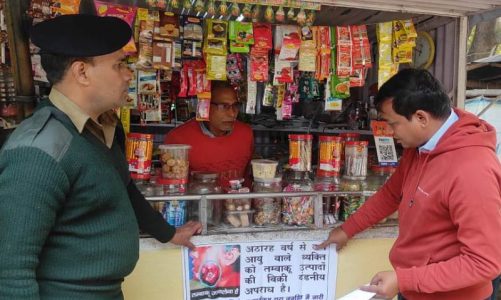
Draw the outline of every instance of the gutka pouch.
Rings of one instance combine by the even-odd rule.
[[[61,15],[74,14],[78,14],[79,12],[79,8],[81,0],[57,0],[55,1],[51,1],[51,8],[52,16],[55,17]]]
[[[115,4],[110,4],[102,1],[98,1],[94,1],[97,13],[100,16],[108,16],[117,17],[123,20],[129,24],[129,26],[132,26],[136,13],[137,8],[128,6]],[[126,54],[133,54],[137,52],[137,49],[133,38],[122,48]]]
[[[349,77],[340,77],[336,76],[338,75],[332,74],[330,80],[331,88],[330,86],[331,96],[335,98],[345,99],[350,97],[350,81]]]

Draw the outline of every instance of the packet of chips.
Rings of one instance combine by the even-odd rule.
[[[136,13],[137,8],[135,7],[115,4],[111,4],[106,2],[94,0],[95,5],[98,16],[110,16],[117,17],[125,21],[130,26],[132,26]],[[124,52],[127,54],[133,54],[137,52],[137,49],[133,37],[131,39],[123,48]]]

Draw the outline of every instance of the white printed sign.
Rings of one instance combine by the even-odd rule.
[[[312,247],[322,241],[284,241],[282,242],[250,242],[234,244],[222,244],[198,245],[194,251],[186,249],[183,251],[185,300],[217,299],[270,300],[322,300],[335,299],[335,294],[337,267],[337,253],[333,245],[325,250],[316,250]]]

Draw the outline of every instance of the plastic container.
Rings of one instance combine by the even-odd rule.
[[[185,224],[186,222],[186,201],[180,201],[175,200],[171,201],[167,201],[165,202],[162,210],[162,214],[165,220],[171,225],[177,228]]]
[[[152,134],[130,133],[127,135],[126,148],[126,156],[128,163],[129,167],[129,171],[133,179],[139,179],[146,180],[150,178],[151,167],[152,163],[153,135]]]
[[[289,165],[292,170],[297,171],[311,171],[312,149],[312,144],[313,136],[309,134],[290,134],[289,137]]]
[[[345,143],[345,172],[344,176],[349,179],[364,180],[367,175],[368,144],[368,141],[349,141]]]
[[[224,207],[226,211],[247,211],[251,209],[251,199],[225,199],[224,202]],[[249,193],[250,189],[246,187],[242,187],[244,180],[243,178],[239,179],[234,179],[229,181],[230,186],[227,191],[227,193],[232,194],[245,193]]]
[[[355,196],[348,196],[343,199],[343,220],[345,220],[354,213],[362,206],[365,201],[365,197]]]
[[[277,161],[265,159],[252,159],[251,162],[253,173],[254,180],[255,179],[273,179],[275,176],[278,163]]]
[[[215,173],[205,172],[193,172],[191,180],[189,186],[189,194],[214,194],[221,193],[222,190],[218,183],[219,178],[219,174]],[[223,209],[223,205],[222,201],[213,200],[215,201],[210,201],[208,211],[208,220],[211,224],[216,225],[220,224],[222,216]],[[193,214],[197,207],[192,207],[199,204],[194,201],[190,201],[189,209],[188,210],[189,214]],[[190,215],[190,219],[193,219],[195,216]]]
[[[340,201],[339,197],[334,196],[324,195],[322,198],[322,204],[324,219],[324,224],[329,225],[335,224],[338,220],[340,205]],[[315,191],[325,192],[340,191],[340,181],[339,177],[316,177],[313,185]]]
[[[337,136],[319,136],[319,165],[317,171],[317,176],[324,177],[331,177],[340,175],[341,166],[342,144],[342,138]]]
[[[309,225],[314,223],[314,196],[298,196],[296,197],[284,197],[282,208],[282,219],[283,223],[291,225]],[[290,192],[313,191],[313,184],[308,175],[308,172],[295,171],[290,174],[287,184],[283,190],[285,192]]]
[[[224,222],[229,225],[236,228],[241,227],[247,227],[251,226],[253,218],[254,210],[246,210],[244,211],[225,211],[224,218]]]
[[[189,151],[192,147],[188,145],[176,144],[170,144],[168,145],[160,145],[159,148],[161,153],[160,155],[160,159],[162,166],[161,178],[158,179],[158,183],[163,184],[185,184],[188,182],[189,166]]]
[[[263,197],[261,198],[254,198],[252,201],[252,205],[255,211],[254,216],[254,223],[259,226],[272,224],[273,225],[281,223],[281,213],[280,213],[282,201],[281,197]],[[253,192],[258,193],[265,193],[282,192],[282,181],[280,177],[269,179],[255,179],[253,186]]]

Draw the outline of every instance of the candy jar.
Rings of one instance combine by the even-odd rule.
[[[314,223],[314,196],[292,196],[290,197],[284,197],[282,208],[282,219],[283,223],[291,225],[309,225]],[[289,176],[287,184],[283,191],[286,192],[300,192],[313,191],[313,184],[309,176],[308,172],[300,171],[292,171]]]

